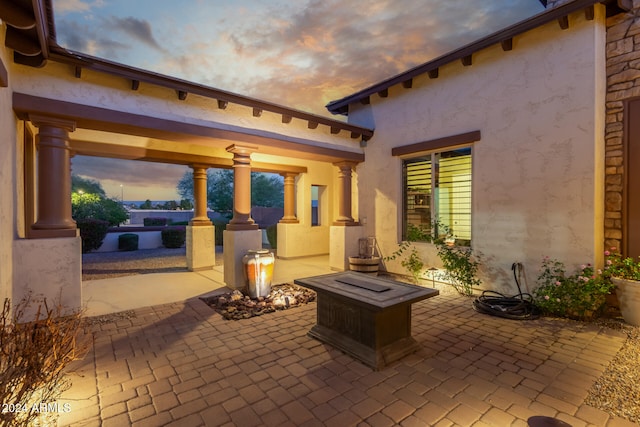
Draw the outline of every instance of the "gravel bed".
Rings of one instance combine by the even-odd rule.
[[[111,252],[93,252],[82,255],[82,280],[85,281],[133,275],[153,273],[187,271],[186,249],[184,247],[175,249],[162,248],[156,249],[144,249],[133,251]],[[216,253],[216,265],[222,264],[221,254]]]
[[[605,326],[624,331],[628,337],[625,343],[602,375],[591,388],[585,401],[586,404],[636,423],[640,423],[640,328],[631,326],[621,322],[605,321]]]
[[[605,327],[624,331],[628,337],[624,345],[602,375],[589,391],[585,403],[593,407],[635,423],[640,423],[640,328],[631,326],[613,319],[597,321]],[[159,272],[186,271],[186,248],[174,249],[163,248],[123,252],[97,253],[83,254],[83,280],[93,280],[114,277]],[[87,323],[92,324],[108,323],[135,316],[135,312],[125,312],[91,319]],[[222,256],[216,255],[216,264],[221,264]]]
[[[284,310],[296,307],[315,301],[316,297],[315,292],[299,286],[287,283],[273,286],[270,293],[265,297],[250,298],[244,295],[238,290],[215,296],[200,298],[206,303],[219,313],[227,320],[239,320],[262,315],[274,312],[278,310]]]

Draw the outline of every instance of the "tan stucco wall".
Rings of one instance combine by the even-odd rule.
[[[377,237],[384,255],[389,255],[396,249],[400,236],[402,210],[402,183],[401,160],[390,155],[393,147],[479,130],[483,138],[473,146],[473,196],[472,227],[474,251],[482,255],[483,270],[481,278],[485,287],[513,291],[515,284],[510,269],[513,262],[523,262],[529,281],[533,286],[543,256],[556,257],[571,267],[583,263],[600,263],[603,221],[604,37],[604,9],[597,5],[595,21],[586,21],[583,12],[570,15],[570,29],[561,31],[556,21],[514,38],[512,51],[504,52],[498,44],[473,55],[473,65],[465,68],[458,61],[440,68],[439,78],[430,80],[426,75],[415,79],[412,90],[396,86],[390,89],[388,98],[371,97],[371,106],[358,106],[350,114],[350,121],[356,124],[374,126],[377,131],[365,150],[366,162],[359,167],[360,217],[366,217],[366,234]],[[419,245],[428,267],[440,265],[430,244]],[[404,272],[398,261],[386,265],[391,271]]]
[[[270,163],[274,162],[295,164],[307,167],[307,172],[297,176],[295,180],[295,196],[296,216],[299,221],[299,224],[281,224],[278,228],[278,257],[292,258],[324,254],[329,254],[329,230],[332,223],[338,216],[337,204],[331,195],[336,194],[337,184],[337,168],[330,163],[314,161],[301,161],[297,159],[290,159],[256,153],[252,156],[252,160]],[[320,226],[311,226],[311,187],[314,185],[325,187],[324,199],[319,202],[323,211]]]
[[[11,293],[13,269],[12,265],[13,261],[12,244],[14,237],[15,185],[16,167],[15,163],[16,153],[16,120],[11,107],[11,88],[13,77],[10,70],[11,55],[4,46],[4,35],[6,31],[5,25],[3,22],[0,26],[0,59],[9,73],[9,87],[0,88],[0,154],[0,200],[0,297],[1,301],[12,297]]]

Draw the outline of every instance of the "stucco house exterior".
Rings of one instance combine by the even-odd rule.
[[[640,255],[634,246],[633,223],[636,214],[626,210],[633,206],[630,189],[634,180],[623,165],[637,158],[635,151],[625,157],[624,150],[637,144],[637,112],[628,111],[638,93],[638,47],[635,15],[623,11],[640,5],[621,2],[568,1],[558,5],[533,18],[332,103],[327,106],[335,114],[346,114],[351,123],[376,129],[365,149],[366,161],[358,166],[359,209],[367,234],[376,236],[383,253],[392,253],[411,225],[427,225],[436,218],[450,226],[460,245],[470,245],[482,263],[481,279],[487,288],[516,293],[511,268],[514,262],[522,263],[532,286],[544,256],[559,259],[569,267],[589,263],[602,266],[604,248],[614,246],[631,255]],[[428,265],[439,265],[432,244],[415,244]],[[387,268],[400,271],[397,260]],[[632,179],[625,188],[624,179]]]
[[[330,112],[349,115],[347,123],[68,51],[56,45],[50,0],[4,0],[0,1],[0,195],[0,298],[20,299],[27,288],[75,308],[81,305],[81,244],[70,211],[70,157],[78,154],[190,165],[194,169],[195,216],[188,228],[187,256],[190,270],[204,269],[213,266],[213,227],[206,216],[206,169],[212,167],[234,168],[234,217],[224,237],[225,282],[233,288],[241,285],[240,258],[245,251],[260,245],[260,232],[250,216],[249,171],[266,171],[283,174],[285,184],[285,214],[278,226],[278,257],[289,258],[329,253],[329,265],[336,270],[347,269],[347,257],[356,254],[358,237],[376,236],[383,256],[393,252],[411,224],[427,223],[436,216],[451,225],[460,245],[470,245],[481,257],[483,286],[504,291],[512,288],[511,263],[522,261],[532,283],[542,255],[554,256],[568,264],[602,263],[603,247],[614,245],[633,253],[633,200],[628,189],[637,180],[627,167],[636,155],[630,141],[638,141],[640,116],[638,80],[640,51],[634,13],[640,6],[639,2],[578,0],[563,2],[530,19],[328,105]],[[417,243],[429,266],[439,266],[432,245]],[[403,272],[398,262],[388,262],[388,271]],[[312,220],[312,205],[318,205],[318,220]]]

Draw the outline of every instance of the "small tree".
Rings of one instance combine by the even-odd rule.
[[[152,209],[153,207],[151,202],[148,198],[146,201],[141,204],[140,203],[139,209]]]
[[[72,192],[82,193],[89,194],[94,194],[102,198],[107,198],[106,194],[99,182],[76,175],[72,173]]]
[[[72,216],[75,220],[90,219],[97,219],[107,221],[110,226],[116,226],[126,221],[128,217],[126,209],[118,202],[112,199],[102,198],[98,194],[82,193],[72,193]]]
[[[208,205],[217,212],[223,213],[230,217],[233,211],[233,171],[229,169],[210,170],[207,173],[207,197]],[[271,207],[284,207],[284,185],[281,177],[270,174],[253,172],[251,175],[251,182],[252,206]],[[179,195],[184,199],[194,200],[193,187],[193,175],[192,171],[186,171],[178,183],[176,188]]]
[[[183,210],[190,210],[194,208],[192,201],[188,199],[181,199],[179,207]]]

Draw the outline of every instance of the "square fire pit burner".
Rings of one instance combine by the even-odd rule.
[[[317,324],[309,331],[309,335],[321,341],[328,343],[377,370],[417,350],[419,345],[411,335],[411,304],[438,295],[438,290],[376,277],[364,276],[359,273],[345,272],[294,280],[296,284],[312,289],[317,293]]]

